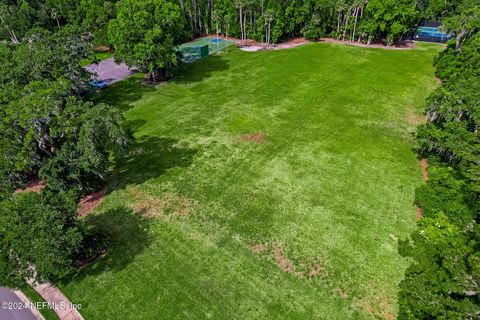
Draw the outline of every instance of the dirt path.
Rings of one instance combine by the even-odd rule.
[[[32,285],[33,288],[41,295],[43,299],[53,307],[53,311],[56,313],[60,320],[82,320],[84,319],[77,309],[71,302],[54,284],[50,283],[46,283],[39,285]]]

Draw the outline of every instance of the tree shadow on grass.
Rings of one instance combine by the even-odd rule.
[[[98,103],[106,103],[116,107],[125,112],[134,106],[134,102],[138,101],[146,94],[156,90],[155,86],[147,85],[143,82],[144,77],[142,73],[138,73],[101,90],[100,93],[89,96],[89,99]]]
[[[229,62],[222,55],[218,55],[214,54],[206,58],[198,60],[193,63],[189,64],[183,64],[180,70],[178,75],[175,79],[175,82],[182,84],[189,84],[202,81],[212,76],[214,72],[224,71],[229,69]]]
[[[95,226],[103,233],[109,236],[111,242],[107,254],[96,261],[84,267],[79,269],[74,273],[61,280],[64,283],[80,281],[86,277],[97,275],[107,272],[123,270],[133,259],[151,244],[153,238],[150,231],[151,220],[139,215],[134,214],[131,209],[123,207],[119,207],[98,215],[89,216],[86,221],[87,224]]]
[[[149,137],[133,144],[130,149],[127,155],[117,157],[113,172],[110,189],[122,189],[131,184],[140,184],[150,179],[159,177],[169,169],[177,167],[187,167],[191,165],[197,150],[178,146],[178,140],[170,138]]]

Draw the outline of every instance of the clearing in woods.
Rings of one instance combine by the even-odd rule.
[[[137,140],[127,155],[114,161],[105,199],[96,211],[84,218],[102,227],[112,237],[112,246],[106,256],[58,284],[64,293],[81,306],[85,319],[153,319],[159,316],[166,319],[345,319],[394,318],[397,311],[397,287],[409,262],[397,252],[397,239],[404,239],[415,227],[414,189],[422,180],[420,167],[413,151],[411,133],[416,125],[410,118],[422,110],[425,98],[436,85],[432,61],[441,46],[419,43],[414,50],[380,50],[328,43],[314,43],[292,49],[249,53],[235,48],[189,65],[183,74],[167,84],[155,87],[143,85],[141,73],[103,90],[98,98],[122,110]]]

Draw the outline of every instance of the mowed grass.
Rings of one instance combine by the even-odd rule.
[[[397,287],[410,261],[398,255],[396,239],[405,239],[415,227],[414,189],[422,182],[418,162],[413,151],[411,133],[419,121],[425,98],[435,86],[432,61],[440,47],[420,43],[413,51],[370,49],[334,44],[317,43],[287,50],[250,53],[233,48],[187,67],[183,75],[166,84],[153,87],[142,85],[142,74],[132,77],[104,91],[99,99],[123,110],[136,139],[128,155],[115,161],[109,181],[108,195],[98,210],[87,218],[112,236],[112,247],[106,256],[58,285],[74,302],[82,304],[81,313],[88,319],[346,319],[393,318],[397,312]]]

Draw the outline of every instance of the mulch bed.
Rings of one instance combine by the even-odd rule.
[[[86,196],[80,200],[79,205],[78,216],[80,217],[84,216],[88,214],[98,207],[102,201],[105,195],[107,189],[103,189],[99,191]]]
[[[29,178],[27,182],[24,187],[25,188],[20,188],[14,191],[14,195],[26,192],[38,192],[44,188],[45,188],[46,184],[46,183],[36,176]]]
[[[428,171],[428,165],[427,160],[426,158],[422,158],[420,162],[422,174],[422,177],[425,182],[429,180]],[[417,220],[420,220],[422,217],[422,210],[418,205],[417,207],[417,215],[416,213]]]

